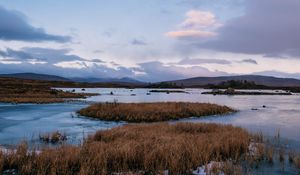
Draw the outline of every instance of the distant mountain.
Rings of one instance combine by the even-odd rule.
[[[16,73],[14,74],[0,74],[0,77],[2,77],[17,78],[22,79],[35,80],[54,81],[70,81],[84,83],[119,83],[132,84],[136,84],[140,85],[145,83],[128,77],[120,78],[67,78],[59,76],[53,75],[44,74],[30,73]]]
[[[285,78],[289,77],[290,78],[300,79],[300,73],[288,73],[279,71],[271,70],[272,71],[268,71],[256,72],[252,74],[255,75],[270,76],[276,77]]]
[[[29,73],[16,73],[14,74],[0,74],[0,77],[18,78],[21,79],[38,80],[55,81],[71,81],[71,80],[66,78],[54,75],[43,74]]]
[[[179,86],[192,87],[197,87],[204,86],[210,84],[214,84],[216,85],[222,82],[232,80],[239,81],[244,80],[248,81],[253,82],[258,85],[262,85],[276,87],[300,87],[300,81],[299,79],[289,78],[280,78],[268,76],[254,75],[242,75],[240,76],[230,76],[210,77],[198,77],[186,79],[172,81],[168,81],[166,82],[173,83],[174,83]]]
[[[69,78],[73,81],[78,82],[95,83],[126,83],[139,84],[143,84],[145,83],[128,77],[118,78],[80,78],[76,77],[74,78]]]

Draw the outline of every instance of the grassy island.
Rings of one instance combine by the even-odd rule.
[[[168,93],[166,94],[173,93],[188,93],[182,90],[151,90],[148,92],[157,93]]]
[[[292,95],[292,93],[290,92],[267,92],[251,91],[239,91],[228,89],[230,90],[215,90],[208,92],[202,92],[202,94],[221,95]]]
[[[210,115],[223,114],[229,113],[235,111],[227,106],[222,106],[214,104],[202,103],[176,102],[159,102],[155,103],[100,103],[94,104],[77,112],[81,115],[98,119],[110,121],[116,121],[139,122],[153,122],[173,120],[177,120],[182,118],[206,116]]]
[[[177,124],[159,123],[157,124],[139,124],[127,125],[103,131],[98,131],[95,135],[91,136],[80,146],[64,146],[54,149],[45,149],[38,153],[28,153],[26,145],[21,145],[17,151],[6,154],[0,153],[0,170],[14,169],[21,174],[63,174],[67,175],[76,174],[131,174],[162,174],[166,169],[172,174],[189,174],[199,166],[204,165],[212,161],[239,160],[247,151],[250,140],[250,135],[244,130],[240,128],[229,126],[213,124],[203,124],[181,123]]]

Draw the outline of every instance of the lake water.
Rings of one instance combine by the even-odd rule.
[[[237,113],[221,116],[211,116],[200,118],[193,118],[182,120],[188,122],[211,122],[229,124],[242,127],[254,132],[261,131],[264,135],[271,136],[275,136],[279,132],[281,137],[285,139],[290,146],[294,148],[300,148],[300,95],[282,96],[275,95],[273,96],[223,96],[203,95],[200,93],[206,90],[202,89],[185,89],[186,93],[151,93],[151,95],[147,95],[149,89],[99,88],[86,88],[84,92],[79,87],[75,92],[83,92],[100,93],[101,95],[90,97],[79,102],[56,104],[8,104],[0,103],[0,145],[4,146],[11,145],[18,143],[24,139],[33,141],[37,141],[39,134],[58,130],[67,134],[69,142],[73,143],[77,143],[83,136],[100,129],[105,129],[124,124],[124,122],[118,123],[95,120],[82,117],[76,115],[76,111],[94,102],[110,102],[114,101],[123,102],[148,102],[171,101],[204,102],[226,105],[239,110]],[[62,90],[73,90],[66,88]],[[261,107],[265,104],[266,108]],[[109,94],[113,91],[113,95]]]

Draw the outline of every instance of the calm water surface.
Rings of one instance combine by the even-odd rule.
[[[224,96],[202,95],[203,89],[186,89],[187,93],[173,93],[169,94],[163,93],[151,93],[151,95],[146,95],[149,89],[99,88],[87,88],[84,92],[100,93],[102,95],[90,97],[79,102],[74,103],[52,104],[0,104],[0,145],[7,145],[19,143],[22,139],[31,140],[37,140],[40,133],[51,132],[58,130],[67,133],[70,142],[75,143],[85,135],[93,132],[99,129],[105,129],[124,124],[124,123],[109,122],[99,121],[77,116],[75,112],[93,102],[110,102],[114,101],[123,102],[148,102],[171,101],[202,102],[213,103],[230,106],[240,111],[233,114],[222,116],[212,116],[201,118],[191,118],[180,121],[195,122],[211,122],[229,124],[243,127],[251,131],[256,132],[262,131],[266,136],[275,136],[279,132],[281,137],[288,140],[288,143],[295,148],[300,148],[300,95],[284,96]],[[82,92],[81,88],[77,88],[75,92]],[[111,91],[115,95],[109,95]],[[73,90],[64,88],[63,90]],[[265,104],[266,108],[262,107]]]

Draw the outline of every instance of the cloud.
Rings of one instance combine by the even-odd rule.
[[[207,31],[188,30],[183,30],[181,31],[173,31],[166,33],[166,36],[173,38],[184,39],[184,40],[187,39],[198,39],[207,38],[211,37],[216,36],[216,33]]]
[[[91,59],[88,61],[92,62],[99,63],[105,63],[105,62],[99,59]]]
[[[145,73],[140,75],[139,74],[138,78],[145,81],[153,82],[164,81],[181,79],[193,77],[198,76],[213,76],[228,75],[227,73],[218,71],[211,71],[206,68],[199,66],[184,67],[177,65],[170,65],[166,64],[156,61],[152,62],[147,62],[139,64],[140,68],[137,70]]]
[[[178,62],[177,64],[182,65],[193,65],[208,64],[219,64],[224,65],[231,64],[231,62],[227,60],[221,59],[194,59],[186,58],[188,59],[184,59]]]
[[[31,48],[27,47],[25,47],[18,50],[14,50],[10,48],[6,48],[6,50],[0,50],[0,56],[4,57],[5,58],[12,58],[21,61],[28,61],[33,60],[42,61],[50,63],[55,63],[63,61],[81,61],[86,60],[76,55],[68,54],[72,50],[68,49],[57,49],[43,48],[35,47]]]
[[[127,67],[111,62],[107,62],[97,59],[85,59],[78,56],[69,54],[70,50],[68,49],[31,48],[23,48],[20,50],[7,49],[3,51],[0,51],[0,73],[11,73],[30,72],[48,74],[58,75],[66,77],[112,77],[117,78],[126,77],[130,77],[149,82],[154,82],[186,78],[194,76],[214,76],[223,75],[227,73],[216,71],[211,71],[206,68],[196,65],[192,65],[188,67],[183,67],[183,65],[175,64],[166,64],[159,62],[145,62],[133,67]],[[188,59],[181,63],[197,63],[202,62],[196,59]],[[225,62],[218,60],[201,60],[204,62],[225,63]]]
[[[248,0],[245,5],[246,5],[245,14],[241,16],[228,21],[215,32],[218,33],[218,37],[213,40],[202,43],[199,39],[199,44],[195,47],[204,48],[227,52],[249,54],[260,54],[269,57],[300,57],[300,37],[299,33],[300,29],[300,25],[299,21],[300,15],[300,0]]]
[[[94,50],[93,53],[103,53],[105,51],[98,49],[96,50]]]
[[[0,40],[4,40],[9,41],[14,40],[21,41],[38,42],[45,41],[66,42],[70,41],[72,39],[68,36],[63,36],[50,34],[46,33],[44,29],[35,27],[28,23],[28,20],[27,20],[25,15],[21,13],[16,11],[8,10],[0,6]]]
[[[258,64],[256,60],[252,59],[244,59],[239,62],[244,63],[248,63],[257,65]]]
[[[191,29],[189,28],[196,29],[205,29],[212,26],[216,25],[217,23],[216,19],[214,14],[208,11],[191,10],[186,13],[186,18],[182,24],[180,26],[183,28]]]
[[[179,26],[179,30],[171,31],[166,33],[165,35],[169,37],[181,39],[197,39],[208,38],[213,37],[217,35],[213,30],[221,25],[218,23],[214,14],[208,11],[191,10],[186,13],[186,18]]]
[[[96,77],[101,78],[112,77],[116,77],[120,78],[125,76],[134,77],[134,73],[131,69],[123,67],[122,67],[118,69],[113,69],[103,65],[92,64],[87,66],[82,66],[81,68],[67,67],[56,66],[52,64],[33,64],[25,62],[24,63],[16,64],[4,64],[0,62],[0,72],[1,74],[6,73],[8,74],[11,73],[29,72],[38,73],[49,74],[67,77]]]
[[[214,7],[221,7],[223,8],[232,7],[230,8],[234,7],[238,6],[238,7],[243,5],[244,0],[221,0],[223,1],[217,0],[180,0],[178,4],[178,5],[182,6],[183,5],[188,5],[194,8],[198,8],[202,7],[202,8],[206,6],[211,6],[213,4]]]
[[[143,46],[147,45],[148,44],[144,41],[137,39],[133,39],[131,42],[132,45]]]
[[[12,58],[16,60],[22,60],[29,59],[33,59],[32,55],[28,53],[21,50],[21,51],[14,50],[9,48],[8,47],[5,51],[1,50],[0,51],[0,56],[2,56],[4,58]]]

